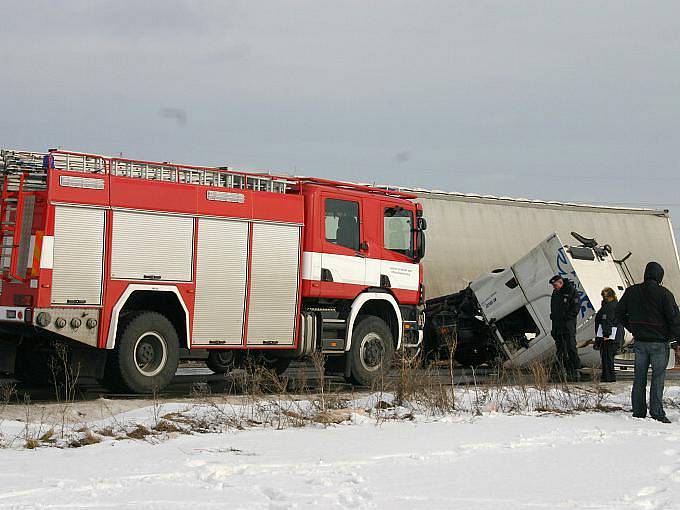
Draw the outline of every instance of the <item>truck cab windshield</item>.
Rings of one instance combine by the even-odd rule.
[[[400,207],[389,207],[384,209],[384,245],[386,249],[402,254],[410,258],[413,258],[413,212]]]

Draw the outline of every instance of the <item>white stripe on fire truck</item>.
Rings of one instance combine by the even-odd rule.
[[[374,286],[380,286],[380,278],[383,273],[389,277],[392,288],[411,290],[419,290],[419,264],[392,261],[370,258],[364,258],[355,256],[310,252],[304,251],[303,255],[302,278],[308,280],[321,281],[321,268],[330,270],[334,283],[341,283]]]
[[[41,255],[40,264],[40,268],[45,269],[53,269],[53,260],[54,238],[53,236],[43,236],[42,243]]]

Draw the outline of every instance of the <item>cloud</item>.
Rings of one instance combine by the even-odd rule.
[[[187,114],[185,110],[178,108],[166,107],[160,109],[159,113],[161,117],[169,119],[176,121],[177,125],[181,127],[187,124]]]

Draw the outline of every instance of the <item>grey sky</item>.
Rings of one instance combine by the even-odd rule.
[[[243,168],[489,194],[669,208],[680,217],[679,175],[676,169],[680,138],[680,8],[679,2],[575,1],[336,1],[130,2],[122,1],[1,2],[0,61],[0,145],[36,149],[54,146],[142,158],[202,164],[227,164]]]

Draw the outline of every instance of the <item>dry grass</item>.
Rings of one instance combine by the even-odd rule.
[[[160,420],[153,428],[154,431],[162,433],[184,433],[185,431],[175,423],[167,420]]]
[[[500,370],[480,384],[475,369],[469,372],[469,383],[457,384],[460,373],[454,374],[455,338],[451,338],[450,358],[445,363],[423,369],[421,360],[401,356],[397,358],[397,377],[378,377],[363,409],[356,408],[363,400],[357,400],[354,394],[340,389],[332,391],[326,376],[326,358],[318,353],[311,358],[315,370],[309,380],[297,380],[296,393],[290,393],[290,380],[253,363],[234,375],[234,385],[239,387],[242,393],[236,405],[233,398],[212,394],[206,386],[194,389],[191,396],[193,401],[184,408],[166,412],[154,392],[150,423],[121,424],[104,400],[101,405],[108,411],[111,424],[92,431],[85,425],[78,426],[66,420],[75,392],[71,387],[61,387],[58,402],[63,408],[58,423],[47,423],[43,416],[35,416],[34,407],[28,399],[24,401],[26,428],[18,438],[27,449],[41,446],[80,447],[97,444],[105,438],[143,440],[162,440],[173,434],[198,434],[240,430],[252,427],[270,427],[278,429],[311,425],[333,427],[352,421],[359,415],[366,415],[378,424],[386,420],[414,420],[418,416],[427,419],[448,415],[477,416],[490,412],[506,413],[569,414],[581,412],[614,412],[623,410],[606,402],[610,391],[596,383],[587,386],[568,384],[558,379],[547,364],[534,363],[527,371]],[[0,386],[0,410],[17,395],[13,388]],[[68,380],[74,381],[78,378],[71,372]]]
[[[38,439],[34,438],[31,437],[26,439],[24,446],[27,449],[33,449],[38,448],[42,444]]]
[[[95,432],[101,436],[108,437],[115,437],[116,435],[115,431],[114,431],[113,427],[110,426],[97,429]]]
[[[72,448],[77,448],[97,444],[103,440],[100,436],[96,435],[90,430],[86,430],[83,436],[80,438],[75,439],[69,442],[69,446]]]
[[[139,440],[144,440],[147,436],[153,435],[153,431],[144,425],[138,423],[134,429],[126,433],[126,437],[130,439]]]

